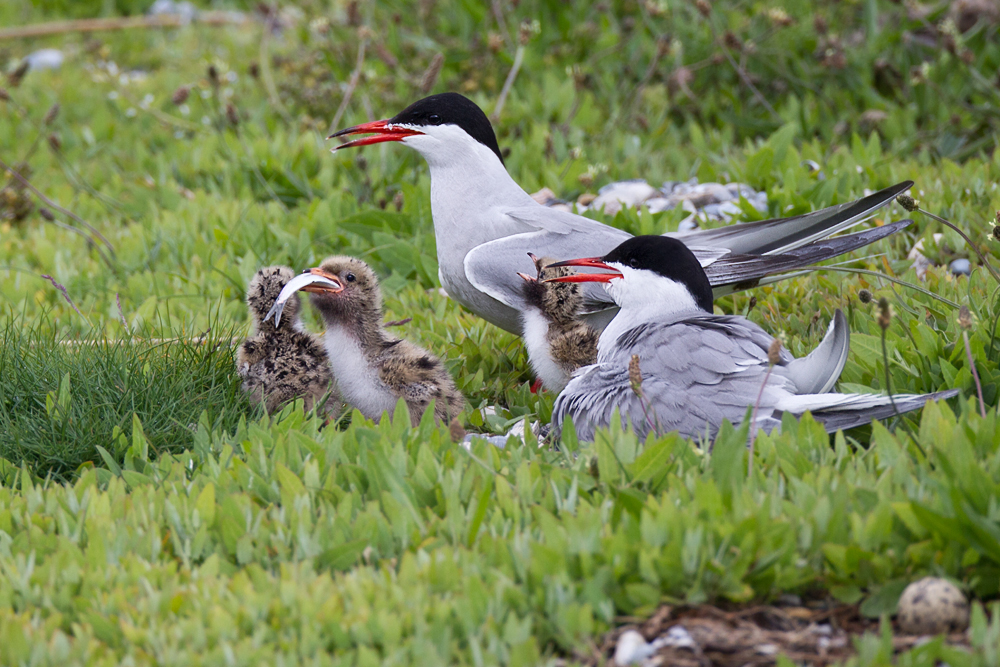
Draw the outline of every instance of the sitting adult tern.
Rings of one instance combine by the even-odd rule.
[[[580,266],[604,269],[605,273],[579,273],[551,278],[553,282],[601,283],[621,309],[599,337],[597,362],[576,372],[556,401],[552,417],[557,429],[570,416],[580,439],[592,439],[596,428],[609,426],[615,409],[640,433],[678,431],[686,437],[713,436],[724,419],[740,424],[750,406],[759,401],[756,420],[759,428],[768,432],[780,426],[782,412],[799,416],[808,410],[830,433],[919,408],[928,400],[953,397],[957,389],[923,395],[883,395],[826,393],[832,388],[846,363],[849,341],[846,317],[838,310],[825,338],[809,356],[797,360],[784,350],[769,374],[769,350],[774,339],[759,326],[740,316],[713,315],[711,285],[696,256],[679,240],[661,236],[640,236],[627,240],[603,257],[566,260],[545,268]],[[629,367],[636,354],[642,382],[637,392]]]
[[[441,283],[451,297],[477,315],[513,333],[522,333],[520,313],[524,308],[524,290],[515,273],[533,271],[527,252],[557,257],[601,256],[631,236],[626,232],[576,214],[545,207],[533,200],[508,174],[493,130],[487,117],[475,103],[458,93],[443,93],[421,99],[390,119],[369,122],[336,132],[329,138],[359,134],[373,134],[341,145],[332,150],[396,140],[417,150],[427,161],[431,174],[431,202]],[[913,184],[908,180],[859,200],[794,217],[731,225],[721,228],[672,234],[689,246],[705,269],[716,297],[775,280],[771,275],[842,254],[877,240],[899,229],[888,225],[856,234],[826,238],[859,223]],[[591,285],[585,290],[586,318],[590,325],[602,329],[614,314],[614,305],[605,293]],[[790,268],[787,261],[775,263],[772,256],[809,247],[808,260]]]

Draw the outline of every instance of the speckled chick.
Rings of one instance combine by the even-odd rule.
[[[411,423],[418,423],[431,400],[435,402],[435,419],[447,424],[462,410],[465,400],[456,387],[453,379],[440,360],[419,346],[390,334],[384,329],[382,299],[377,277],[370,267],[360,259],[344,256],[326,258],[312,273],[340,282],[343,288],[335,291],[328,289],[314,291],[309,298],[326,324],[325,341],[333,372],[344,400],[369,418],[378,420],[384,412],[392,413],[399,398],[403,398],[408,406]]]
[[[925,635],[965,631],[969,623],[969,606],[965,597],[957,587],[947,580],[935,577],[926,577],[908,585],[900,597],[897,612],[897,618],[901,632],[913,635]]]
[[[276,328],[273,322],[263,320],[284,286],[295,274],[291,268],[280,266],[260,268],[248,286],[246,301],[253,319],[253,333],[239,348],[237,354],[237,372],[243,380],[242,388],[254,403],[263,405],[268,413],[276,412],[286,403],[297,398],[303,398],[306,411],[312,409],[320,399],[330,393],[322,410],[327,414],[336,414],[341,408],[325,347],[321,338],[305,331],[301,321],[301,302],[296,294],[286,304],[284,312],[291,324]]]
[[[579,284],[567,283],[542,282],[547,279],[572,274],[566,267],[545,268],[546,264],[556,261],[550,258],[540,258],[530,255],[536,267],[537,277],[519,274],[525,281],[524,287],[528,306],[522,313],[523,336],[532,368],[542,381],[543,387],[554,392],[559,392],[566,386],[574,370],[596,362],[599,333],[587,325],[580,316],[583,299]]]

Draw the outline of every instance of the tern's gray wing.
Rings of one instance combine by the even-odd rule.
[[[859,232],[821,240],[778,254],[729,254],[705,267],[715,298],[760,284],[767,284],[789,276],[774,275],[803,268],[857,249],[882,239],[908,226],[913,221],[908,219]]]
[[[527,253],[561,259],[570,259],[582,257],[602,256],[632,236],[626,232],[594,222],[598,226],[586,232],[559,233],[543,229],[537,231],[509,236],[482,244],[469,251],[464,260],[465,275],[474,287],[512,308],[522,311],[526,306],[523,280],[518,276],[517,271],[533,276],[537,270]],[[614,305],[607,293],[597,283],[583,284],[585,298],[609,307]]]
[[[525,300],[524,281],[516,273],[534,274],[537,270],[527,253],[561,259],[603,256],[632,236],[626,232],[571,214],[541,207],[511,209],[516,212],[538,210],[555,212],[560,219],[579,219],[593,224],[583,231],[587,225],[580,224],[577,229],[567,233],[555,232],[546,229],[509,236],[482,244],[469,251],[464,260],[464,268],[467,279],[473,287],[513,309],[522,311],[528,306]],[[618,311],[611,298],[599,283],[580,283],[584,304],[582,314],[588,325],[601,331]],[[693,249],[704,266],[729,253],[724,249]],[[573,220],[567,220],[561,228],[568,228]]]
[[[521,308],[523,303],[523,287],[514,272],[532,273],[534,267],[526,258],[528,252],[563,259],[603,255],[630,237],[628,233],[571,213],[538,206],[507,209],[507,214],[526,224],[539,227],[539,231],[506,237],[477,246],[465,256],[465,270],[469,281],[478,289],[512,308]],[[815,241],[781,254],[735,254],[723,247],[708,247],[699,245],[703,238],[689,235],[683,237],[706,271],[716,297],[781,279],[776,275],[803,268],[873,243],[909,225],[911,221],[905,220],[857,233]],[[616,310],[609,296],[597,284],[583,285],[587,314],[594,314],[611,309],[606,318],[612,317]],[[721,229],[741,228],[749,225],[735,224]]]
[[[560,257],[543,248],[545,255],[564,259],[570,259],[582,257],[598,257],[607,254],[618,245],[633,236],[627,232],[580,215],[543,206],[524,206],[504,209],[504,214],[519,222],[540,230],[563,236],[569,236],[575,240],[566,249],[578,253]],[[720,244],[708,244],[702,245],[693,240],[685,239],[685,243],[694,253],[703,267],[707,266],[732,252]]]
[[[829,433],[865,425],[875,420],[887,419],[903,413],[919,409],[929,401],[949,399],[959,394],[958,390],[955,389],[920,395],[895,395],[892,400],[883,395],[852,395],[858,397],[865,396],[866,401],[857,401],[852,405],[845,405],[834,408],[821,409],[813,411],[814,418],[822,424]]]
[[[624,333],[610,352],[602,353],[598,363],[579,370],[555,402],[553,418],[558,428],[569,415],[582,439],[592,438],[595,428],[609,426],[615,408],[641,435],[652,429],[662,432],[675,430],[690,437],[714,433],[725,419],[737,424],[760,394],[762,417],[769,418],[776,403],[795,389],[790,379],[780,374],[771,374],[761,395],[767,370],[767,349],[772,339],[757,326],[741,318],[704,314],[670,322],[645,324]],[[638,355],[642,379],[642,399],[632,391],[629,380],[628,365],[632,355]],[[782,366],[792,361],[786,352],[781,361]]]
[[[724,247],[737,254],[775,254],[789,251],[834,234],[869,219],[876,211],[913,186],[913,181],[905,181],[855,201],[834,206],[794,217],[735,224],[708,230],[697,230],[673,235],[688,244],[711,247]]]
[[[838,394],[834,393],[820,394],[790,395],[780,397],[774,406],[775,412],[789,412],[799,417],[808,410],[830,433],[840,429],[847,429],[866,424],[876,419],[883,419],[921,408],[927,401],[951,398],[958,394],[958,390],[946,390],[940,392],[922,395],[912,394],[901,394],[890,397],[882,394]]]

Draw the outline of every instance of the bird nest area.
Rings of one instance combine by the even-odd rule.
[[[782,655],[796,664],[820,667],[839,664],[857,654],[855,640],[865,634],[878,636],[882,631],[879,620],[863,617],[857,605],[840,605],[823,608],[759,605],[727,609],[709,605],[662,606],[646,622],[621,626],[607,633],[599,647],[599,656],[592,656],[585,665],[615,665],[614,658],[629,652],[634,658],[624,663],[651,667],[661,665],[675,667],[741,667],[774,665]],[[894,625],[891,642],[894,655],[928,642],[928,636],[901,635]],[[619,644],[629,642],[631,631],[637,631],[648,643],[643,657]],[[960,649],[970,649],[966,632],[944,635],[946,645]]]

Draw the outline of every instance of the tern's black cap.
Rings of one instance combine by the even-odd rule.
[[[485,113],[473,102],[461,94],[450,92],[426,97],[414,103],[388,121],[393,124],[403,124],[416,126],[457,125],[473,138],[492,150],[503,164],[503,159],[492,127]]]
[[[662,236],[647,235],[634,237],[624,242],[601,259],[606,263],[616,263],[636,269],[649,270],[686,286],[699,307],[708,312],[713,312],[713,291],[708,277],[694,253],[682,242],[674,238]]]

